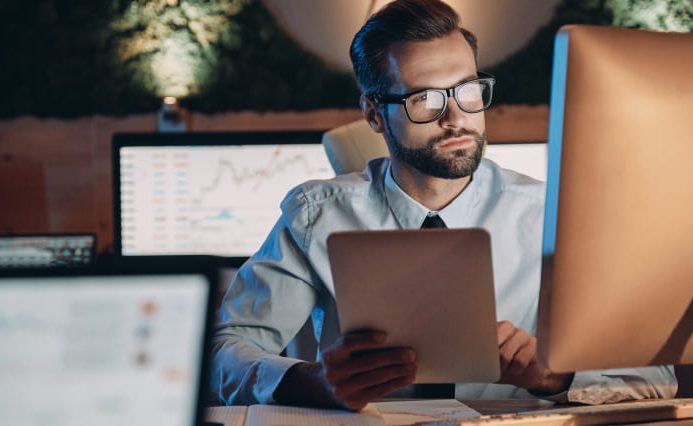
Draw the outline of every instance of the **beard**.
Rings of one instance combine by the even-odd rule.
[[[392,131],[388,130],[392,155],[422,173],[430,176],[447,179],[456,179],[471,176],[477,169],[480,163],[486,143],[486,133],[481,134],[475,131],[466,129],[454,130],[448,130],[443,134],[430,139],[423,147],[415,148],[406,148],[393,136]],[[473,147],[461,149],[446,153],[442,153],[437,150],[437,146],[447,139],[471,135],[475,142]]]

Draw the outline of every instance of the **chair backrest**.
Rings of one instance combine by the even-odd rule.
[[[333,129],[325,133],[322,138],[322,143],[331,165],[337,175],[347,173],[362,171],[371,159],[390,156],[382,135],[374,132],[365,120],[360,120]]]

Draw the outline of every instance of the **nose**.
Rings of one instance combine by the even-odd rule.
[[[456,129],[463,128],[469,119],[470,114],[462,110],[451,93],[448,93],[448,99],[446,111],[439,120],[441,127],[445,128]]]

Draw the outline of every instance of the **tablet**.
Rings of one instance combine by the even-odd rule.
[[[330,235],[327,242],[341,331],[376,329],[388,332],[388,346],[410,346],[416,351],[419,366],[415,383],[428,383],[495,382],[500,376],[490,236],[484,229],[427,229],[422,230],[366,231],[337,232]]]

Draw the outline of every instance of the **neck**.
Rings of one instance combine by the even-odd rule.
[[[471,176],[455,179],[447,179],[429,176],[424,174],[413,168],[394,159],[392,162],[392,172],[393,178],[400,188],[415,200],[430,210],[435,211],[441,210],[451,202],[467,187],[471,180]]]

